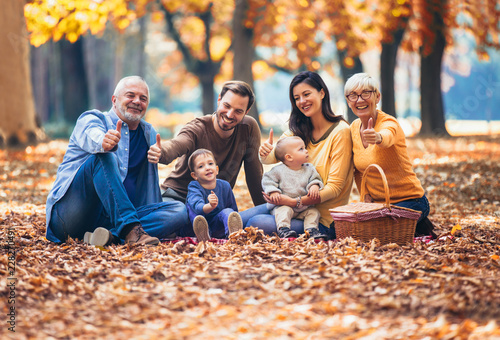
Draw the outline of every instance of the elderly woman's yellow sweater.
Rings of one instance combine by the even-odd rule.
[[[361,122],[359,118],[351,124],[351,131],[353,146],[353,158],[355,169],[355,181],[359,191],[361,191],[361,181],[363,173],[368,166],[373,163],[377,164],[383,169],[388,181],[390,194],[390,203],[396,203],[405,200],[419,198],[424,195],[424,190],[412,167],[408,154],[404,132],[398,122],[395,118],[377,109],[378,114],[374,129],[382,135],[382,143],[375,145],[369,145],[366,149],[363,145],[360,133]],[[385,202],[383,183],[376,169],[371,169],[367,175],[366,186],[368,192],[375,202]]]

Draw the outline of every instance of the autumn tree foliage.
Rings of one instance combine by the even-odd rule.
[[[235,7],[233,17],[232,29],[233,37],[232,41],[233,59],[233,78],[247,82],[254,89],[254,73],[259,73],[257,63],[254,72],[254,63],[256,63],[256,48],[253,42],[255,35],[254,29],[250,25],[246,26],[247,20],[247,13],[250,7],[250,0],[235,0]],[[249,113],[258,123],[260,126],[260,121],[258,118],[258,100],[252,107]]]
[[[174,86],[174,92],[185,88],[179,84],[194,85],[198,80],[202,89],[202,112],[211,113],[214,109],[214,91],[213,86],[215,78],[221,71],[221,67],[231,44],[231,19],[234,8],[234,1],[206,1],[192,0],[186,1],[122,0],[102,1],[86,0],[51,3],[37,0],[26,6],[25,12],[28,22],[28,30],[32,32],[31,41],[35,47],[51,39],[58,40],[64,37],[71,42],[77,41],[79,37],[87,32],[97,34],[105,30],[108,20],[119,30],[123,30],[133,21],[150,11],[155,21],[165,18],[167,33],[177,45],[177,49],[160,68],[160,72],[168,75],[165,80],[166,84]]]
[[[164,1],[162,9],[166,18],[168,33],[176,43],[183,57],[183,62],[187,70],[199,79],[202,90],[202,113],[209,114],[214,111],[214,82],[221,69],[222,63],[231,44],[231,27],[228,22],[227,18],[231,18],[234,7],[230,1],[207,1],[191,0],[189,1]]]
[[[411,0],[413,14],[410,19],[407,38],[403,43],[403,48],[412,51],[416,51],[420,54],[421,66],[421,110],[422,122],[421,135],[447,135],[445,124],[440,75],[443,55],[446,47],[453,45],[453,29],[460,29],[465,30],[475,38],[477,46],[476,51],[481,59],[488,59],[488,48],[500,49],[499,37],[500,33],[500,9],[496,0],[480,0],[472,1],[450,0]]]
[[[106,27],[109,20],[119,30],[124,30],[132,21],[145,14],[146,6],[151,0],[136,0],[132,1],[124,0],[113,0],[101,1],[91,0],[57,1],[31,0],[25,7],[24,11],[27,24],[27,28],[30,33],[30,41],[32,45],[39,46],[51,39],[57,41],[63,38],[71,42],[76,42],[80,36],[88,32],[95,34],[101,33]]]
[[[323,65],[317,60],[325,41],[331,39],[335,41],[343,78],[348,78],[351,74],[363,71],[359,56],[363,52],[373,49],[381,49],[381,83],[383,110],[395,116],[394,75],[397,53],[400,46],[406,51],[419,53],[421,57],[421,90],[422,134],[442,135],[446,133],[441,90],[441,63],[445,47],[453,44],[453,29],[465,29],[476,38],[478,55],[482,58],[487,58],[487,48],[498,48],[499,24],[499,10],[496,1],[486,0],[465,1],[453,0],[395,0],[391,1],[371,0],[359,2],[345,1],[310,1],[306,0],[286,1],[274,1],[270,4],[263,0],[256,0],[251,3],[260,4],[249,11],[249,21],[255,30],[256,45],[269,47],[273,52],[273,56],[267,61],[276,67],[291,70],[303,67],[311,70],[330,69],[329,65]],[[298,52],[292,55],[291,50]]]
[[[421,54],[422,134],[446,134],[440,82],[441,62],[445,48],[453,43],[452,29],[465,29],[476,38],[478,55],[487,59],[488,48],[499,48],[499,9],[495,0],[393,0],[389,1],[373,0],[362,1],[326,0],[243,0],[233,1],[187,0],[183,1],[125,0],[95,1],[91,0],[46,2],[41,0],[33,0],[25,9],[32,44],[39,45],[51,38],[57,40],[63,37],[75,42],[80,35],[88,31],[95,34],[103,30],[108,20],[121,30],[148,11],[166,18],[168,35],[177,43],[178,50],[170,55],[161,69],[169,75],[164,81],[179,88],[181,84],[194,84],[199,81],[203,90],[203,113],[210,113],[214,106],[213,82],[218,74],[230,75],[232,71],[229,63],[234,62],[234,73],[248,78],[248,60],[253,59],[252,77],[269,71],[269,67],[296,72],[304,69],[333,71],[330,63],[322,63],[320,56],[325,41],[334,40],[344,80],[353,73],[363,71],[359,54],[372,49],[381,49],[382,108],[394,115],[394,72],[398,47]],[[255,55],[256,46],[267,48],[271,55]]]
[[[394,78],[396,65],[397,53],[407,30],[410,18],[413,14],[411,3],[407,0],[393,0],[382,2],[379,1],[372,5],[377,7],[378,10],[374,12],[374,24],[378,29],[378,34],[380,42],[381,55],[380,56],[380,74],[381,82],[382,110],[396,118],[395,93],[395,83]]]

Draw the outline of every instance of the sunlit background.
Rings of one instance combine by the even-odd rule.
[[[100,1],[95,0],[53,1],[33,1],[24,8],[30,34],[32,78],[36,108],[47,133],[54,137],[66,137],[80,111],[92,108],[109,109],[111,92],[118,79],[125,75],[138,74],[145,77],[151,88],[151,102],[147,119],[159,128],[164,138],[172,137],[178,128],[194,117],[213,112],[221,83],[236,76],[234,58],[237,53],[235,17],[240,9],[243,28],[251,31],[254,36],[247,42],[253,46],[247,63],[251,65],[259,119],[264,131],[272,127],[280,131],[286,128],[290,109],[288,86],[294,74],[307,69],[319,72],[330,89],[334,112],[347,116],[347,106],[343,95],[344,71],[354,73],[357,65],[377,79],[381,79],[381,53],[383,44],[394,44],[399,30],[404,27],[405,33],[398,46],[394,80],[396,114],[407,135],[414,135],[420,130],[421,82],[420,54],[432,51],[430,44],[436,36],[425,2],[413,0],[381,1],[347,1],[337,2],[300,0],[290,1],[225,0],[221,1],[164,1],[138,0],[128,3],[122,0]],[[452,135],[497,134],[500,130],[500,74],[500,54],[498,50],[498,17],[488,11],[499,12],[500,4],[488,1],[469,6],[449,0],[441,13],[446,29],[446,41],[441,70],[441,87],[447,131]],[[83,83],[67,92],[68,84]],[[206,92],[211,85],[214,93]]]

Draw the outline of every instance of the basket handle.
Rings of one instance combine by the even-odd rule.
[[[386,207],[390,210],[390,197],[388,183],[385,174],[383,170],[379,165],[375,164],[370,164],[365,170],[362,177],[360,200],[364,200],[366,189],[366,179],[369,169],[373,168],[377,169],[379,173],[381,176],[383,182],[385,195],[385,203]]]

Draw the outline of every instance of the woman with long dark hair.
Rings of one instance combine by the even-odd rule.
[[[309,162],[313,164],[320,175],[325,186],[320,192],[320,197],[315,199],[306,195],[301,197],[289,197],[281,194],[279,205],[286,205],[293,207],[304,205],[314,205],[321,213],[319,229],[323,234],[319,237],[331,239],[335,237],[332,218],[328,210],[348,203],[353,181],[352,144],[349,125],[341,116],[335,115],[331,108],[329,91],[321,77],[315,72],[306,71],[298,74],[293,78],[289,88],[289,94],[292,107],[289,122],[289,129],[280,138],[291,136],[298,136],[304,140],[309,156]],[[252,226],[264,230],[266,234],[271,234],[277,231],[274,217],[264,210],[262,205],[242,212],[245,227]],[[272,164],[277,162],[274,152],[274,147],[271,139],[260,146],[259,153],[263,164]],[[292,220],[290,231],[286,233],[279,233],[283,237],[292,237],[304,232],[302,221]]]

